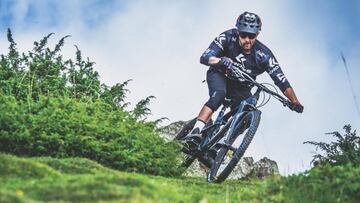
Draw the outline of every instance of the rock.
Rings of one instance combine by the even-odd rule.
[[[250,175],[253,169],[254,161],[255,160],[251,157],[242,157],[230,175],[229,175],[228,179],[239,179],[243,178],[248,177],[249,173]]]
[[[164,138],[166,140],[170,141],[174,139],[176,135],[182,128],[187,122],[185,121],[179,121],[170,124],[164,127],[160,128],[160,136]]]
[[[202,167],[201,166],[199,162],[197,161],[199,160],[195,160],[188,168],[184,174],[183,174],[184,176],[193,177],[206,177],[207,175],[207,171]]]
[[[268,157],[264,157],[253,165],[253,170],[252,168],[251,176],[255,176],[255,177],[263,179],[269,176],[274,175],[279,175],[279,170],[276,162],[267,158]]]
[[[244,178],[253,177],[263,179],[269,176],[275,175],[279,175],[279,172],[278,167],[276,162],[265,157],[262,159],[254,163],[254,159],[251,157],[242,157],[232,172],[227,179],[232,180],[236,180]],[[184,175],[186,176],[193,177],[205,177],[206,179],[207,173],[207,172],[200,164],[196,159],[193,164],[187,170]],[[225,159],[225,164],[229,162],[231,160],[229,159]]]
[[[232,172],[227,179],[235,180],[250,177],[255,177],[263,179],[263,178],[274,175],[279,174],[279,170],[276,162],[266,157],[265,157],[254,163],[254,159],[251,157],[242,157]],[[173,140],[176,135],[187,122],[181,121],[171,123],[171,124],[160,129],[160,136],[169,141]],[[196,159],[193,164],[188,168],[184,175],[191,177],[202,177],[206,178],[207,172],[200,164]],[[227,164],[230,160],[230,158],[224,160]]]

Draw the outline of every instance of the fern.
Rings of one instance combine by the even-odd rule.
[[[57,44],[56,44],[54,49],[51,53],[51,55],[55,55],[56,53],[60,52],[61,48],[64,44],[66,38],[71,37],[70,35],[66,35],[66,36],[61,38]]]
[[[148,96],[148,97],[138,102],[132,112],[132,114],[136,119],[141,120],[139,119],[145,120],[149,114],[150,116],[151,114],[151,112],[148,106],[151,100],[155,98],[154,96]]]
[[[7,34],[8,41],[10,42],[8,58],[10,63],[11,68],[15,71],[19,70],[18,69],[18,65],[20,62],[19,56],[19,52],[17,51],[16,44],[13,38],[12,33],[10,29],[8,29]]]
[[[50,33],[41,40],[40,39],[40,43],[36,41],[34,42],[35,48],[34,46],[33,50],[38,53],[42,52],[45,46],[47,45],[48,41],[48,39],[55,33]]]

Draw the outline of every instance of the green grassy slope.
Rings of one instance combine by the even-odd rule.
[[[203,200],[207,200],[207,202],[246,202],[251,201],[262,202],[258,195],[263,192],[264,188],[260,181],[246,182],[248,181],[228,181],[223,184],[208,184],[205,179],[185,178],[169,178],[143,175],[139,174],[118,172],[104,167],[90,160],[79,158],[61,159],[47,158],[21,158],[10,155],[0,154],[0,202],[113,202],[199,202]]]
[[[79,158],[58,159],[45,157],[37,158],[20,158],[15,156],[0,153],[0,202],[10,203],[17,202],[125,202],[135,203],[158,202],[210,202],[228,203],[233,202],[300,202],[360,202],[360,167],[347,166],[316,168],[304,173],[287,177],[271,177],[265,180],[256,180],[226,181],[221,184],[211,184],[206,182],[205,178],[188,178],[184,177],[176,178],[163,177],[121,172],[109,169],[87,159]]]

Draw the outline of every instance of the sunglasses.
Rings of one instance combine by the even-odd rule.
[[[239,33],[240,37],[244,39],[247,37],[250,39],[254,39],[256,36],[256,34],[250,33],[243,32]]]

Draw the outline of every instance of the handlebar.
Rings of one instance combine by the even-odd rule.
[[[269,94],[279,101],[285,106],[289,107],[291,109],[293,108],[293,104],[287,99],[282,96],[276,92],[273,91],[269,89],[265,86],[255,81],[249,81],[250,83],[258,88],[256,92],[259,92],[256,94],[258,94],[262,91],[263,91]]]
[[[294,111],[296,107],[291,101],[285,98],[276,92],[273,91],[268,88],[262,84],[261,84],[256,81],[249,75],[244,71],[242,70],[240,65],[238,63],[234,62],[229,68],[231,72],[232,70],[231,76],[227,76],[231,79],[239,80],[237,81],[243,82],[245,81],[258,88],[255,94],[256,97],[258,98],[261,91],[263,91],[269,94],[279,101],[285,106],[289,108]]]

